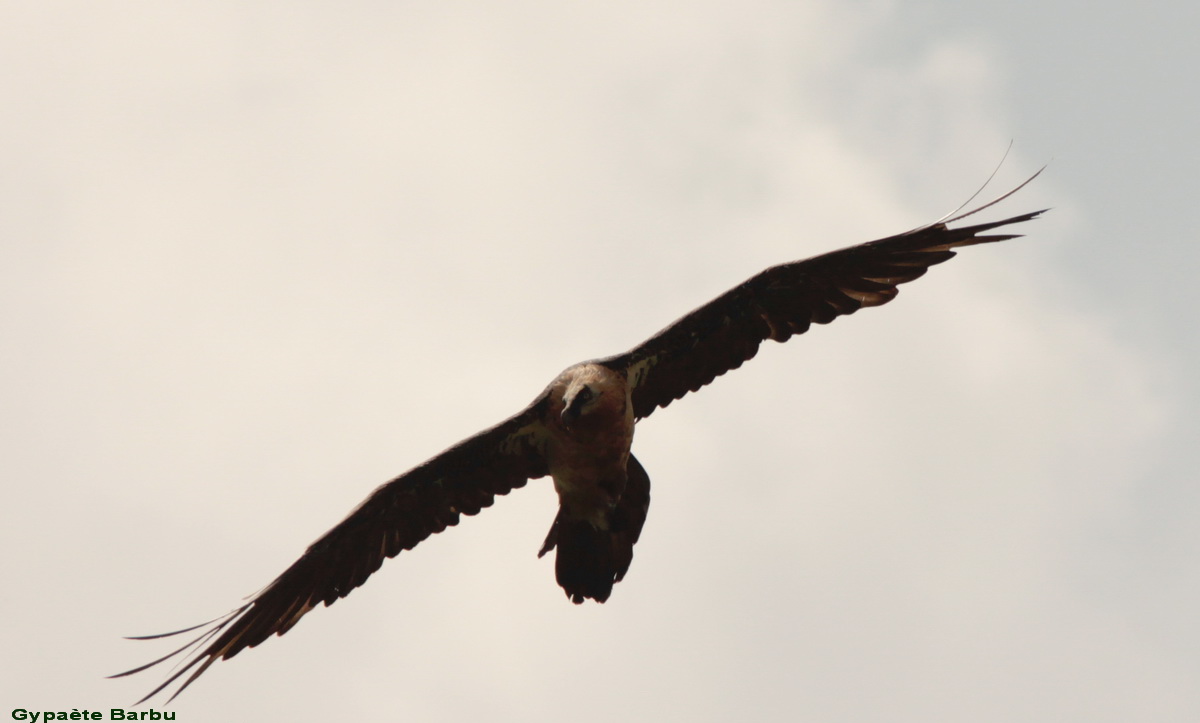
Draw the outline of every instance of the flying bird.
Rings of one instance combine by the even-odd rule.
[[[919,278],[932,266],[951,259],[956,248],[1017,238],[1020,234],[988,232],[1037,218],[1045,209],[994,222],[951,228],[952,224],[1004,200],[1034,179],[1036,174],[1015,189],[974,210],[897,235],[767,269],[689,313],[627,352],[572,365],[556,377],[528,406],[510,418],[463,441],[377,488],[346,518],[313,543],[300,558],[246,604],[215,620],[178,631],[132,639],[152,639],[200,631],[189,643],[160,659],[112,677],[134,674],[194,648],[183,666],[143,698],[144,702],[187,674],[172,700],[214,663],[286,632],[318,604],[331,605],[362,584],[388,559],[491,505],[495,498],[525,485],[528,480],[551,476],[560,506],[537,556],[555,551],[555,579],[574,604],[589,599],[603,603],[626,574],[650,504],[650,479],[630,450],[637,422],[752,358],[764,340],[782,341],[862,308],[882,305],[896,297],[898,285]]]

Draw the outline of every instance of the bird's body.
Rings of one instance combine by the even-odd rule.
[[[296,562],[246,604],[216,621],[168,635],[205,628],[198,638],[165,657],[120,675],[138,672],[197,645],[192,658],[145,698],[149,698],[190,671],[175,696],[214,663],[287,631],[304,615],[319,604],[330,605],[363,583],[385,560],[492,504],[494,497],[549,474],[560,506],[538,556],[556,549],[556,579],[572,602],[605,601],[630,567],[634,546],[645,522],[650,498],[650,479],[631,451],[636,422],[752,358],[767,338],[779,342],[862,308],[884,304],[896,296],[898,285],[922,276],[929,267],[955,256],[954,248],[1014,238],[1012,234],[985,235],[989,230],[1037,218],[1039,211],[967,227],[947,226],[1012,195],[1019,187],[988,205],[944,222],[804,260],[771,267],[674,322],[643,343],[621,354],[571,366],[555,378],[528,407],[502,423],[480,432],[376,489],[356,510],[310,546]]]
[[[568,367],[551,385],[549,391],[550,406],[547,415],[545,453],[548,468],[563,510],[571,519],[586,519],[599,528],[605,525],[604,514],[619,500],[624,487],[626,466],[630,455],[635,423],[630,390],[624,375],[592,361]]]
[[[549,409],[546,418],[545,458],[561,506],[538,556],[542,556],[557,546],[556,578],[573,602],[580,603],[589,597],[603,603],[609,596],[613,584],[624,576],[632,559],[632,550],[644,523],[649,501],[649,480],[631,453],[635,424],[632,397],[626,374],[597,362],[585,362],[566,369],[548,388]],[[644,488],[627,495],[632,480],[633,486]]]

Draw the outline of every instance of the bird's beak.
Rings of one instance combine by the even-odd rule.
[[[568,407],[564,408],[560,416],[560,420],[564,428],[570,429],[579,416],[579,411],[569,405]]]

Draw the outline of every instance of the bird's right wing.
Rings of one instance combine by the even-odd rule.
[[[195,639],[161,659],[110,677],[121,677],[144,670],[195,647],[184,665],[138,703],[155,695],[184,675],[192,671],[171,697],[175,697],[217,660],[230,658],[242,650],[260,644],[270,636],[284,634],[318,604],[330,605],[364,583],[387,559],[458,522],[461,514],[473,515],[492,504],[495,498],[548,473],[542,450],[540,417],[547,398],[544,394],[521,413],[458,444],[417,467],[376,489],[356,510],[310,546],[298,560],[246,604],[213,621],[170,633],[134,638],[151,640],[201,630]]]

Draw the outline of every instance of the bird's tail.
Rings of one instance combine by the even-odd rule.
[[[631,454],[627,470],[627,482],[621,497],[614,509],[609,512],[608,529],[598,529],[588,521],[567,516],[561,506],[539,554],[539,558],[557,547],[555,568],[557,581],[571,601],[580,605],[587,597],[602,603],[610,596],[613,585],[624,577],[632,561],[633,547],[638,539],[648,511],[650,482],[647,473]]]

